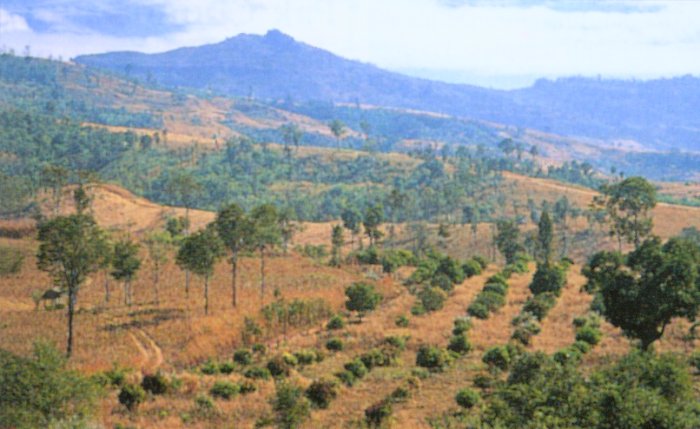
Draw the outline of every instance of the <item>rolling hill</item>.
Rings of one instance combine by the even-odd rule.
[[[700,120],[695,113],[700,105],[700,79],[690,76],[644,82],[579,78],[560,79],[555,81],[540,80],[533,87],[518,90],[504,91],[418,79],[383,70],[373,65],[345,59],[328,52],[297,41],[273,29],[263,36],[243,34],[215,44],[183,48],[159,54],[120,52],[76,57],[76,62],[171,87],[183,87],[209,91],[230,96],[253,96],[263,99],[321,100],[423,110],[501,123],[564,135],[607,140],[611,148],[617,143],[631,140],[639,143],[649,150],[700,150]]]

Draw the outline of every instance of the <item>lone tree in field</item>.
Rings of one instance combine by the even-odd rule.
[[[610,218],[611,234],[617,236],[620,251],[623,238],[638,248],[642,240],[651,234],[653,223],[649,213],[656,205],[657,201],[655,187],[642,177],[631,177],[616,183],[602,186],[601,191],[603,195],[595,200],[598,205],[604,206]]]
[[[240,253],[250,247],[253,233],[253,226],[242,208],[237,205],[232,203],[222,208],[217,214],[215,225],[218,234],[223,244],[230,253],[229,261],[231,266],[232,296],[232,306],[237,307],[237,274],[238,260]]]
[[[538,255],[541,262],[548,264],[551,260],[553,236],[553,226],[552,221],[547,210],[546,210],[541,213],[538,225],[537,245]]]
[[[494,243],[506,260],[506,265],[515,262],[516,254],[522,250],[522,246],[519,241],[520,231],[514,220],[502,220],[497,222],[497,233],[494,239]]]
[[[260,287],[261,307],[264,306],[265,288],[265,255],[266,251],[280,243],[281,237],[281,232],[277,210],[274,205],[264,204],[254,208],[250,214],[252,226],[251,246],[259,251],[260,259],[260,272],[261,276],[260,283]]]
[[[141,265],[141,261],[138,255],[140,245],[128,239],[124,239],[115,243],[112,255],[112,264],[113,270],[111,274],[114,279],[118,281],[123,281],[124,287],[124,301],[125,305],[132,306],[132,292],[131,283]]]
[[[166,191],[171,197],[173,204],[185,207],[185,221],[180,224],[184,227],[183,236],[189,235],[189,229],[190,223],[189,212],[197,198],[201,194],[203,187],[192,174],[185,172],[181,172],[170,178],[166,186]],[[190,274],[189,270],[185,270],[185,293],[189,293]]]
[[[171,234],[166,231],[159,231],[149,234],[144,240],[152,266],[152,280],[154,288],[154,300],[157,306],[160,302],[159,297],[159,282],[161,270],[168,260],[168,253],[173,243],[173,238]]]
[[[70,358],[73,348],[73,341],[74,315],[79,289],[88,276],[103,267],[105,256],[108,252],[104,233],[98,226],[92,216],[85,214],[74,214],[66,216],[59,216],[39,225],[38,232],[39,248],[37,256],[37,264],[38,268],[50,274],[57,286],[67,291],[68,297],[68,332],[66,354]]]
[[[331,261],[331,265],[336,267],[340,266],[342,258],[342,247],[344,244],[344,240],[343,227],[339,224],[334,226],[333,226],[331,235],[332,253]]]
[[[354,250],[354,244],[356,236],[360,233],[361,229],[362,221],[362,215],[357,209],[353,208],[349,208],[342,211],[341,218],[343,222],[343,226],[350,231],[351,235],[351,246]]]
[[[700,285],[698,277],[698,270],[700,262],[700,249],[692,243],[683,239],[675,238],[662,245],[658,238],[652,238],[641,244],[639,248],[625,256],[617,252],[600,252],[593,256],[583,272],[588,279],[585,290],[595,295],[594,306],[612,325],[621,328],[626,336],[638,339],[642,350],[647,350],[653,342],[661,338],[666,327],[673,318],[679,317],[694,320],[700,309]]]
[[[203,278],[204,284],[205,314],[208,314],[209,304],[209,279],[213,273],[216,262],[223,256],[223,246],[219,238],[210,226],[185,238],[182,242],[176,258],[177,265]]]
[[[382,204],[375,204],[375,205],[368,207],[366,211],[362,222],[365,229],[365,232],[370,241],[370,246],[375,246],[377,242],[383,235],[379,228],[384,220],[384,210]]]
[[[381,301],[382,297],[375,289],[373,285],[361,282],[354,283],[345,290],[345,294],[348,298],[345,305],[349,311],[357,311],[361,322],[364,313],[374,310]]]
[[[337,119],[333,119],[328,125],[330,130],[336,139],[337,149],[340,149],[340,141],[346,132],[345,125],[343,122]]]

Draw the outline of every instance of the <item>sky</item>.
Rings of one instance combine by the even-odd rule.
[[[649,0],[264,0],[0,0],[0,48],[22,54],[67,59],[83,54],[122,50],[160,52],[179,47],[214,43],[241,33],[263,34],[272,29],[278,29],[300,41],[331,51],[344,57],[371,63],[383,68],[428,78],[502,88],[523,87],[542,77],[587,76],[645,79],[693,74],[700,75],[700,0],[657,1]]]

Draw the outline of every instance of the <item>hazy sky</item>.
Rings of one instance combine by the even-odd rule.
[[[688,74],[700,75],[700,0],[665,1],[499,0],[86,0],[0,0],[0,46],[22,53],[29,44],[31,55],[73,57],[79,54],[121,50],[157,52],[179,47],[217,42],[240,33],[264,34],[269,29],[276,28],[303,42],[326,49],[345,57],[373,63],[381,67],[422,76],[502,87],[523,85],[538,77],[577,75],[647,78]]]

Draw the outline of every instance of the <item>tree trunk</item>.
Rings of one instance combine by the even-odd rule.
[[[105,290],[105,302],[109,304],[110,298],[109,278],[109,277],[105,274],[104,286]]]
[[[235,308],[237,305],[237,256],[238,255],[234,254],[231,259],[232,275],[232,306]]]
[[[209,277],[205,276],[204,280],[204,284],[205,308],[205,315],[208,315],[209,303]]]
[[[128,297],[128,285],[126,281],[125,281],[123,285],[124,303],[124,305],[128,305],[129,304]]]
[[[159,279],[159,272],[158,267],[154,268],[154,283],[155,303],[157,305],[159,305],[159,291],[158,287]]]
[[[186,297],[189,297],[189,292],[190,278],[190,274],[189,270],[186,270],[185,273],[185,287]]]
[[[261,304],[261,308],[264,307],[265,285],[265,264],[264,249],[260,247],[260,256],[261,262],[260,267],[261,281],[260,285],[261,289],[260,292]]]
[[[67,343],[66,354],[67,358],[71,357],[73,349],[73,332],[74,316],[76,299],[76,295],[75,291],[71,288],[69,288],[68,317],[68,326]]]

